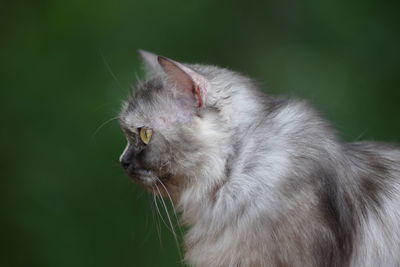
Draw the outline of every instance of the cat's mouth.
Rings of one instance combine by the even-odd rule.
[[[153,189],[158,188],[165,188],[167,182],[171,176],[170,174],[165,174],[161,176],[150,170],[147,170],[141,169],[139,170],[134,170],[129,172],[128,175],[132,181],[149,190],[153,192],[154,193],[158,193]]]
[[[154,174],[154,172],[147,170],[133,170],[128,173],[128,175],[131,179],[133,182],[138,183],[143,186],[150,186],[150,187],[157,183],[158,179],[159,180],[158,176]]]

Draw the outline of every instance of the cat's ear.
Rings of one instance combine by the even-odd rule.
[[[138,52],[141,58],[144,65],[146,71],[149,72],[157,72],[162,71],[162,70],[158,61],[158,57],[157,55],[147,51],[139,49]]]
[[[182,64],[167,58],[158,55],[158,60],[159,64],[167,75],[168,82],[172,83],[178,90],[178,93],[182,96],[187,98],[193,101],[197,107],[202,107],[204,104],[204,96],[208,87],[208,82],[206,78],[200,74],[196,72],[190,68]]]

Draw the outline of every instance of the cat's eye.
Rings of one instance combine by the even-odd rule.
[[[152,130],[148,128],[140,128],[139,131],[139,135],[142,142],[147,145],[150,141],[152,136]]]

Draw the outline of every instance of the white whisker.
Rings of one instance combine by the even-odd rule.
[[[167,215],[168,220],[171,227],[172,233],[174,237],[178,250],[180,257],[181,257],[180,247],[179,245],[179,241],[178,239],[171,219],[165,202],[163,198],[161,197],[160,197],[161,200],[164,207],[165,211]],[[156,188],[160,196],[161,196],[161,192],[160,191],[158,187],[156,185]]]
[[[182,230],[179,224],[179,220],[177,216],[176,210],[174,206],[174,204],[172,200],[172,198],[169,192],[163,182],[158,178],[157,179],[159,182],[163,187],[167,194],[172,207],[175,219],[179,230],[180,234],[182,234]]]
[[[117,119],[118,119],[118,115],[117,117],[112,117],[114,118],[109,119],[104,122],[96,129],[92,135],[92,138],[94,138],[99,131],[106,125],[111,122]]]
[[[158,199],[156,195],[154,195],[155,199],[154,204],[155,202],[156,209],[158,214],[162,221],[169,231],[171,231],[171,233],[175,234],[175,233],[168,225],[164,219],[161,212],[160,211],[159,207],[158,206],[157,199]],[[157,186],[155,186],[157,190],[158,192],[159,190]]]
[[[162,245],[161,230],[160,221],[158,220],[160,220],[158,216],[157,217],[153,209],[153,206],[156,200],[155,197],[154,193],[152,196],[153,196],[153,202],[151,206],[151,210],[154,223],[155,223],[157,234],[159,239],[160,245]],[[154,189],[153,187],[152,189]]]

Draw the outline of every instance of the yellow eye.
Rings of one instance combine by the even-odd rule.
[[[150,141],[152,136],[152,130],[148,128],[141,128],[139,129],[139,133],[140,139],[141,139],[143,143],[147,145]]]

